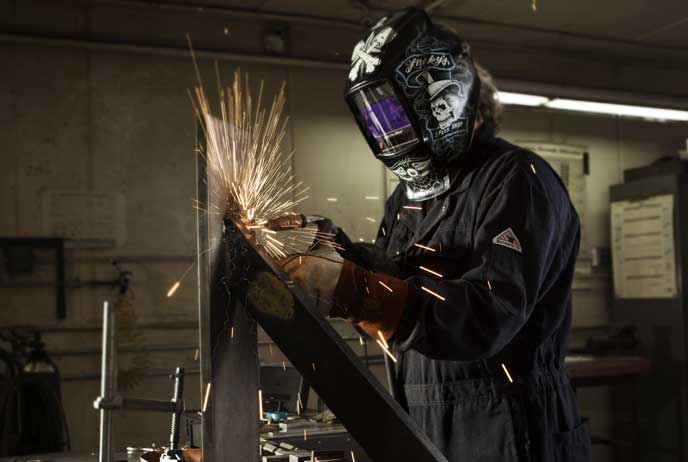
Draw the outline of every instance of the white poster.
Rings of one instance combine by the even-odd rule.
[[[619,201],[611,203],[611,231],[615,297],[620,298],[674,298],[677,294],[673,216],[673,195],[665,194],[633,201]]]
[[[559,176],[566,187],[571,201],[579,216],[581,227],[581,237],[579,253],[579,260],[576,271],[580,273],[584,266],[587,270],[581,272],[589,272],[589,263],[590,253],[587,246],[587,236],[586,232],[587,224],[585,209],[585,186],[584,157],[586,149],[582,146],[547,142],[540,142],[522,141],[515,144],[534,152],[546,160]],[[582,258],[584,262],[580,263]]]
[[[43,193],[42,200],[42,218],[43,232],[47,235],[67,239],[66,247],[95,248],[122,246],[126,240],[126,228],[125,199],[122,194],[87,192],[60,192],[48,191]]]

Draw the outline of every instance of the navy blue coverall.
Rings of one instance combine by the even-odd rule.
[[[389,199],[376,243],[402,268],[402,276],[411,286],[400,326],[391,341],[399,359],[395,369],[396,397],[450,461],[478,462],[541,461],[590,461],[590,439],[587,426],[578,415],[576,400],[563,364],[571,322],[571,287],[580,236],[580,222],[560,178],[541,157],[493,136],[486,128],[477,134],[451,189],[434,200],[409,202],[401,185]],[[441,278],[422,270],[421,266],[441,274]],[[420,287],[434,291],[442,300]]]

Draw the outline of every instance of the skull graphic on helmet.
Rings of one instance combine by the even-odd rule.
[[[460,116],[460,100],[456,93],[452,92],[449,87],[436,96],[431,101],[431,108],[433,116],[436,120],[440,129],[446,129],[450,127],[452,123],[458,120]]]
[[[379,21],[364,33],[354,48],[345,91],[346,100],[374,155],[399,178],[405,189],[406,197],[413,201],[423,201],[437,196],[448,190],[462,159],[469,149],[476,116],[480,85],[468,44],[455,34],[435,25],[424,10],[409,8],[397,12]]]
[[[411,181],[418,180],[419,177],[425,177],[430,173],[429,168],[431,161],[430,159],[426,159],[404,158],[398,162],[391,168],[393,172],[406,181]]]

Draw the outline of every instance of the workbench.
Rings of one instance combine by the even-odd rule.
[[[651,369],[651,362],[646,358],[639,356],[604,356],[570,355],[565,358],[565,363],[572,385],[576,388],[595,386],[606,386],[631,381],[642,375],[648,374]]]
[[[651,364],[648,359],[638,356],[613,356],[603,357],[572,355],[566,358],[565,363],[574,388],[628,384],[632,385],[637,378],[650,372]],[[325,424],[305,422],[304,425],[296,426],[286,431],[267,433],[261,436],[269,442],[277,444],[285,442],[306,450],[339,448],[354,451],[358,462],[366,462],[370,460],[359,446],[350,436],[342,425],[336,423],[332,424]],[[88,454],[72,454],[60,453],[42,455],[20,456],[0,458],[0,462],[48,461],[53,462],[96,462],[98,458],[96,453]],[[122,452],[117,454],[116,461],[139,462],[139,455],[128,455]],[[304,428],[307,432],[307,437],[304,441]],[[633,410],[634,418],[637,419],[637,412]],[[604,444],[612,443],[607,441],[600,441]]]
[[[586,387],[611,386],[623,385],[629,388],[632,392],[629,399],[624,401],[629,406],[623,406],[630,412],[629,427],[620,431],[616,429],[613,439],[592,434],[592,444],[608,446],[614,450],[616,460],[624,460],[633,461],[638,459],[640,452],[636,450],[639,439],[640,430],[637,394],[635,390],[638,381],[641,377],[650,373],[652,368],[650,360],[641,356],[577,356],[571,355],[566,358],[565,363],[574,389]],[[615,434],[621,434],[622,438],[617,438]]]

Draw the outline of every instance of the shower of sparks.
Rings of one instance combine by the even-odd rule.
[[[356,462],[356,460],[355,455],[353,450],[352,449],[351,454],[352,462]]]
[[[404,205],[406,206],[402,206],[402,208],[412,210],[422,210],[422,207],[418,206],[412,206]]]
[[[179,278],[168,291],[166,295],[169,298],[173,296],[181,285],[181,283],[190,271],[198,262],[201,256],[214,250],[222,241],[218,240],[212,244],[204,251],[199,253],[194,260],[184,271]]]
[[[338,198],[334,197],[329,197],[325,199],[329,202],[337,202],[338,200]]]
[[[376,339],[377,344],[378,344],[383,351],[396,363],[397,361],[396,357],[391,353],[388,348],[386,348],[384,344],[379,340]]]
[[[299,392],[297,392],[297,413],[301,413],[299,411],[300,408],[301,410],[305,409],[302,401],[301,396]]]
[[[316,367],[314,361],[312,364],[313,371],[316,371]]]
[[[491,284],[489,280],[487,280],[487,285],[489,290],[490,290],[491,292],[492,288]]]
[[[364,199],[367,200],[379,200],[379,196],[365,196]]]
[[[260,82],[257,95],[253,95],[247,78],[238,71],[234,72],[232,83],[226,88],[222,86],[217,63],[216,68],[217,89],[219,97],[217,114],[210,108],[217,104],[209,100],[202,82],[195,56],[191,48],[192,57],[197,77],[197,85],[191,95],[193,105],[207,144],[205,148],[197,150],[207,160],[207,174],[218,186],[218,190],[211,190],[212,195],[207,212],[229,216],[234,222],[257,230],[255,238],[274,258],[283,257],[288,253],[284,245],[267,239],[271,231],[260,227],[267,223],[268,218],[284,214],[309,197],[302,195],[305,190],[301,182],[296,181],[291,164],[293,153],[284,153],[282,147],[287,125],[287,118],[284,114],[286,100],[284,81],[272,102],[265,102],[263,93],[264,83]],[[312,231],[311,238],[317,232]]]
[[[262,390],[258,390],[258,394],[259,414],[259,420],[263,420],[264,413],[263,411],[263,407]]]
[[[272,358],[273,354],[273,351],[272,344],[270,343],[268,344],[269,348],[269,354]]]
[[[436,252],[436,250],[432,248],[421,244],[415,243],[414,242],[414,246],[419,247],[419,248],[433,252]]]
[[[285,361],[282,361],[283,369],[286,373],[286,365]]]
[[[419,266],[420,269],[427,272],[440,278],[443,278],[443,275],[439,273],[421,265],[422,266]]]
[[[365,217],[366,220],[371,222],[374,223],[377,221],[374,218],[370,217]]]
[[[307,439],[307,431],[308,430],[304,429],[304,434],[303,438],[305,442]]]
[[[378,283],[381,285],[390,292],[393,292],[392,288],[391,288],[383,282],[378,280]]]
[[[530,164],[531,170],[532,170],[534,174],[536,174],[536,170],[533,164],[532,163]]]
[[[194,357],[194,361],[198,361],[200,356],[200,351],[198,348],[195,350]]]
[[[359,336],[359,342],[361,346],[364,346],[364,341],[362,337],[363,336]]]
[[[381,229],[382,235],[385,236],[386,236],[386,231],[384,226],[382,226]]]
[[[206,386],[206,389],[203,402],[202,411],[204,413],[206,412],[211,392],[211,385],[213,385],[209,382]]]
[[[509,382],[513,383],[513,380],[509,372],[504,363],[502,363],[501,366],[505,373],[509,381]]]
[[[173,285],[168,291],[166,295],[167,295],[168,298],[172,297],[177,290],[180,286],[181,282],[180,281],[176,281]]]
[[[378,336],[379,336],[381,341],[385,347],[385,348],[389,348],[389,346],[383,334],[378,329]]]
[[[421,286],[421,289],[437,298],[442,301],[446,301],[446,299],[442,296],[435,292],[423,286]]]
[[[397,213],[397,220],[400,220],[400,215],[401,214]]]

